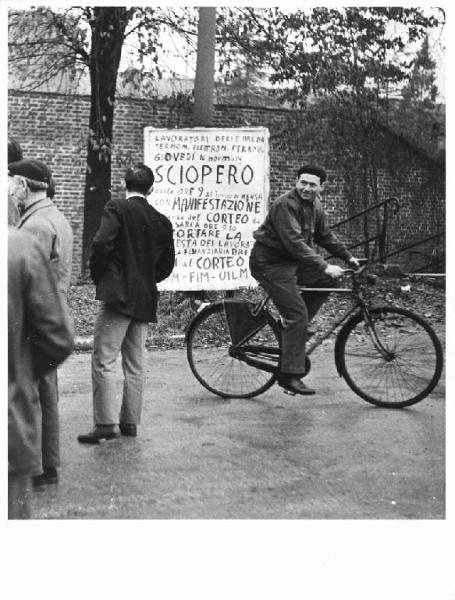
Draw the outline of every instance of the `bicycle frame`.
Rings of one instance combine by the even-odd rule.
[[[383,295],[370,292],[369,285],[377,282],[378,276],[361,268],[349,271],[352,276],[350,287],[316,288],[303,288],[305,302],[309,301],[312,293],[348,294],[351,298],[337,316],[318,320],[318,330],[306,349],[305,375],[312,369],[309,356],[332,334],[335,338],[333,352],[337,371],[354,393],[370,403],[380,407],[401,408],[410,406],[428,396],[438,383],[443,367],[443,350],[436,334],[429,323],[421,316],[404,307],[379,303]],[[251,398],[266,391],[275,383],[280,372],[284,321],[266,305],[270,298],[265,293],[253,303],[242,298],[228,298],[204,305],[191,322],[187,332],[187,354],[191,370],[203,386],[211,392],[226,398]],[[380,264],[381,274],[394,278],[400,274]]]
[[[230,348],[229,354],[233,357],[259,369],[270,372],[278,372],[279,366],[280,348],[271,346],[251,345],[245,344],[262,328],[258,328],[251,333],[239,342]],[[309,345],[306,352],[308,356],[359,308],[359,303],[356,303],[353,307],[349,308],[322,336]],[[267,309],[266,305],[271,298],[266,295],[252,310],[252,316],[258,316],[261,311],[266,311],[281,329],[282,325],[280,319],[275,319]],[[355,293],[352,289],[328,288],[305,288],[305,292],[315,291],[333,291],[339,293]]]
[[[319,292],[341,294],[347,294],[353,296],[355,301],[353,305],[348,309],[321,335],[307,346],[306,355],[309,356],[345,322],[357,311],[361,311],[368,326],[368,330],[373,342],[380,352],[389,360],[389,354],[379,341],[375,333],[373,324],[369,315],[368,306],[361,293],[359,279],[356,275],[362,274],[363,268],[358,271],[349,271],[353,278],[353,286],[348,288],[333,287],[335,288],[299,287],[300,292],[310,293]],[[258,328],[238,343],[232,346],[230,350],[231,356],[259,369],[270,372],[277,372],[279,368],[279,348],[255,345],[244,345],[261,329]],[[271,298],[267,293],[252,309],[251,314],[255,317],[259,316],[262,311],[266,311],[282,329],[281,319],[275,319],[267,309],[267,305]],[[261,361],[260,357],[268,358],[269,362]]]

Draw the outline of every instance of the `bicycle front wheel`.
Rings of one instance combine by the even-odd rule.
[[[231,355],[233,344],[224,306],[223,304],[217,304],[201,312],[192,323],[187,336],[187,356],[190,367],[194,375],[204,387],[213,393],[225,398],[251,398],[264,392],[276,382],[276,373],[263,370]],[[249,336],[246,342],[249,349],[255,349],[260,355],[260,348],[266,348],[276,351],[276,361],[278,366],[280,332],[277,324],[270,314],[267,320],[258,331]],[[230,307],[244,309],[247,303],[240,301],[230,301]],[[274,368],[271,362],[270,369]]]
[[[423,318],[409,310],[396,307],[384,307],[370,310],[371,324],[368,324],[360,313],[351,318],[340,331],[335,348],[335,359],[340,373],[354,392],[367,401],[378,406],[400,408],[415,404],[430,394],[440,379],[443,363],[443,354],[440,342],[432,328]]]

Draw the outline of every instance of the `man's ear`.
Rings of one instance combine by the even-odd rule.
[[[22,188],[24,192],[24,194],[27,194],[29,190],[29,187],[27,181],[24,177],[20,177],[21,183]]]
[[[17,193],[15,195],[21,199],[25,199],[28,194],[29,188],[27,182],[25,178],[21,176],[16,176],[17,184],[17,185],[19,189],[19,193],[15,192]]]
[[[152,185],[149,189],[146,195],[149,196],[152,192],[154,188],[154,185]]]

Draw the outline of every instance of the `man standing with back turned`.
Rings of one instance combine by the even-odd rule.
[[[126,172],[125,179],[127,193],[125,199],[108,201],[104,209],[99,230],[94,238],[90,262],[90,271],[96,286],[96,298],[102,301],[95,325],[92,359],[93,409],[94,427],[87,435],[78,435],[78,442],[96,444],[104,440],[116,439],[122,435],[135,437],[141,417],[144,384],[145,346],[148,322],[156,322],[156,312],[158,296],[156,284],[169,276],[173,269],[175,257],[172,226],[169,220],[150,205],[146,199],[153,189],[154,177],[152,170],[140,162]],[[123,394],[121,406],[116,397],[115,362],[121,351],[124,377]]]
[[[319,198],[326,175],[324,169],[307,164],[298,170],[295,188],[277,199],[272,206],[264,222],[254,233],[255,242],[250,258],[251,273],[261,284],[273,300],[283,320],[281,365],[277,383],[290,392],[306,395],[315,394],[314,390],[305,385],[300,378],[305,375],[305,350],[308,324],[329,295],[325,292],[311,292],[304,300],[298,289],[299,284],[309,287],[328,288],[337,286],[335,280],[342,275],[343,269],[336,265],[330,265],[313,250],[313,241],[335,256],[343,259],[354,267],[358,267],[359,263],[329,229]]]

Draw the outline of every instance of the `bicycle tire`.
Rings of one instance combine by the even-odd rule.
[[[192,322],[187,333],[187,357],[191,370],[200,383],[209,391],[224,398],[251,398],[261,394],[271,387],[276,382],[277,374],[261,370],[229,355],[231,344],[230,335],[223,302],[219,302],[204,309]],[[270,339],[279,351],[280,330],[278,324],[272,316],[268,315],[267,322],[261,330],[255,334],[260,339]],[[244,306],[250,304],[244,301],[229,300],[231,306],[237,303]]]
[[[387,358],[376,348],[368,331],[362,313],[357,313],[347,321],[339,333],[335,347],[335,360],[339,373],[356,394],[368,402],[380,407],[401,408],[415,404],[429,395],[438,383],[442,372],[443,362],[443,353],[440,341],[429,323],[419,315],[407,309],[396,307],[380,307],[369,310],[375,331],[382,345],[389,353]]]

